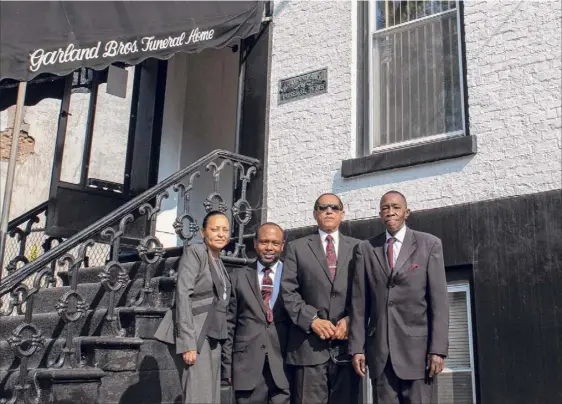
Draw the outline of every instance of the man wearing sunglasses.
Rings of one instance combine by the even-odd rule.
[[[339,227],[344,217],[343,203],[336,194],[327,193],[320,196],[315,202],[313,215],[318,225],[318,231],[313,234],[288,243],[281,286],[281,293],[289,316],[292,321],[288,339],[286,362],[294,368],[292,391],[295,404],[308,403],[322,404],[357,403],[359,398],[360,378],[353,370],[347,344],[348,322],[347,304],[350,285],[350,263],[359,240],[344,235],[339,232]]]

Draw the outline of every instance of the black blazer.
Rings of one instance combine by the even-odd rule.
[[[349,342],[351,353],[365,353],[371,378],[378,378],[382,373],[390,355],[394,371],[403,380],[424,379],[426,371],[426,357],[429,353],[447,356],[448,347],[449,306],[441,240],[432,235],[412,230],[408,228],[394,270],[391,275],[384,250],[386,238],[385,233],[360,243],[355,259],[355,270],[350,311],[351,323]]]
[[[286,250],[285,265],[282,280],[281,291],[288,315],[292,321],[288,343],[286,360],[288,364],[295,365],[309,366],[321,364],[331,359],[336,359],[338,363],[349,363],[349,356],[347,346],[347,341],[323,341],[310,328],[313,317],[317,312],[320,319],[330,320],[334,325],[341,319],[348,315],[347,308],[351,278],[350,266],[354,251],[360,240],[345,236],[340,231],[338,246],[338,257],[335,280],[331,279],[324,248],[321,243],[321,236],[317,233],[289,242]]]
[[[288,389],[289,385],[286,368],[283,360],[285,356],[287,335],[289,321],[279,292],[273,308],[274,321],[270,326],[267,322],[265,307],[258,282],[257,265],[251,267],[235,269],[231,274],[232,290],[227,314],[228,332],[228,339],[223,345],[222,378],[233,378],[233,386],[235,390],[251,390],[255,388],[264,367],[265,357],[267,352],[270,369],[275,383],[279,389]]]

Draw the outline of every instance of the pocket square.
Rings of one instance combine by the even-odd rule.
[[[412,270],[419,268],[419,265],[417,264],[412,264],[409,269]]]

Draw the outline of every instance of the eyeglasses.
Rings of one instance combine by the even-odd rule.
[[[318,204],[316,208],[317,210],[321,211],[325,211],[329,208],[333,211],[339,211],[343,210],[343,207],[339,205],[335,204]]]

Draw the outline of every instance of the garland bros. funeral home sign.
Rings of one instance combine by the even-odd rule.
[[[142,57],[140,53],[148,52],[169,51],[173,52],[174,48],[181,48],[186,46],[213,39],[216,31],[213,29],[202,31],[195,27],[194,29],[188,32],[184,32],[177,36],[171,36],[164,38],[157,38],[154,36],[149,36],[128,42],[126,41],[110,40],[103,43],[99,40],[96,45],[89,47],[77,47],[73,44],[69,44],[66,48],[59,48],[52,51],[41,49],[37,49],[30,53],[29,60],[29,70],[32,72],[37,72],[48,66],[60,64],[81,62],[86,60],[107,59],[119,59],[124,56],[129,55],[139,54],[138,59]],[[111,64],[111,60],[106,61]]]

